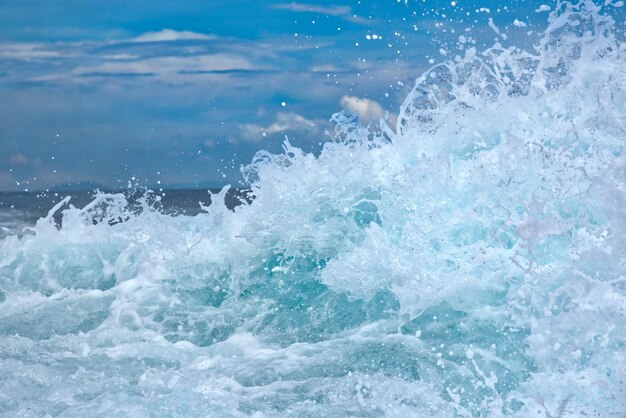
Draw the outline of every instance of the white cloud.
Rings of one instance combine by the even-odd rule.
[[[342,16],[350,14],[351,10],[349,6],[335,6],[327,7],[318,5],[301,3],[292,2],[290,3],[286,3],[273,5],[270,7],[277,9],[283,9],[292,11],[297,12],[310,12],[330,15],[337,16]]]
[[[302,45],[293,48],[283,37],[273,37],[252,42],[220,37],[188,31],[177,31],[166,29],[156,32],[147,32],[135,38],[113,39],[98,41],[63,43],[0,43],[0,60],[15,60],[36,64],[20,69],[14,66],[7,66],[0,71],[1,76],[7,79],[38,82],[70,82],[78,84],[91,84],[98,78],[107,77],[107,84],[113,84],[134,77],[144,76],[144,81],[158,80],[176,84],[200,82],[221,82],[231,76],[228,72],[282,70],[276,66],[288,51],[296,50],[301,51]],[[182,39],[199,40],[217,39],[209,53],[203,45],[186,44],[182,46],[160,41],[173,41]],[[312,49],[326,45],[318,42],[308,46]],[[60,61],[58,65],[48,65],[48,60]],[[151,44],[159,41],[158,45]]]
[[[324,124],[324,122],[311,120],[304,117],[296,113],[290,112],[281,112],[277,114],[274,122],[267,126],[263,126],[255,124],[244,124],[239,126],[243,138],[251,142],[260,142],[266,135],[279,133],[288,131],[311,132],[318,132]]]
[[[157,32],[147,32],[136,38],[123,40],[110,40],[100,43],[96,42],[86,43],[0,43],[0,59],[20,60],[26,62],[43,62],[37,67],[29,67],[26,71],[18,72],[11,69],[3,74],[21,80],[27,79],[39,82],[70,80],[77,83],[86,83],[87,77],[100,76],[117,76],[122,77],[148,75],[160,80],[174,83],[205,79],[221,79],[225,77],[214,73],[242,70],[265,70],[269,67],[254,63],[255,57],[248,50],[222,47],[225,52],[208,53],[200,49],[195,50],[188,46],[184,48],[163,48],[161,56],[153,56],[151,52],[143,54],[142,48],[152,42],[183,40],[199,40],[218,39],[213,36],[187,31],[175,31],[167,29]],[[115,48],[113,53],[93,54],[95,47],[105,45],[108,49]],[[62,60],[63,65],[50,66],[45,64],[50,59]],[[132,52],[128,52],[129,43],[143,44],[132,47]]]
[[[114,54],[112,55],[103,55],[102,58],[108,60],[128,60],[137,59],[138,57],[137,55],[127,54]]]
[[[146,32],[137,37],[131,39],[130,42],[137,42],[141,43],[146,42],[162,42],[184,40],[211,40],[217,37],[190,31],[177,31],[169,29],[164,29],[156,32]]]
[[[69,55],[60,51],[54,51],[50,49],[48,45],[36,43],[7,43],[1,44],[0,42],[0,57],[10,59],[14,59],[26,61],[41,59],[45,59],[67,57]]]
[[[325,6],[303,3],[292,2],[290,3],[283,3],[270,6],[275,9],[279,9],[288,10],[294,12],[306,12],[322,14],[340,17],[344,18],[346,20],[362,24],[366,24],[370,22],[363,18],[358,17],[352,13],[350,6]]]
[[[330,64],[322,64],[314,66],[311,70],[311,71],[316,72],[326,72],[331,73],[343,71],[343,69],[334,65]]]
[[[377,102],[369,99],[356,97],[357,96],[342,96],[340,100],[340,105],[349,111],[357,115],[363,124],[367,124],[371,122],[375,122],[385,116],[385,111],[381,105]]]
[[[234,70],[247,70],[260,69],[244,57],[224,54],[216,54],[212,55],[174,56],[160,57],[136,60],[116,60],[92,66],[84,66],[76,68],[72,71],[72,76],[105,75],[144,75],[149,74],[164,81],[170,82],[185,81],[192,77],[196,77],[204,73]]]

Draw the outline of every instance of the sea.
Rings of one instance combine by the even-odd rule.
[[[0,415],[7,417],[534,417],[626,417],[626,54],[623,1],[552,2],[544,34],[533,48],[496,42],[491,48],[468,47],[455,59],[435,65],[420,75],[398,112],[397,124],[364,127],[354,115],[339,113],[332,117],[336,129],[318,154],[305,152],[286,141],[282,153],[261,152],[241,171],[250,190],[234,204],[228,186],[219,191],[105,192],[69,195],[2,194],[0,212],[3,236],[0,240]]]
[[[21,236],[35,233],[34,229],[39,219],[46,218],[52,208],[65,198],[70,206],[83,208],[93,201],[100,192],[96,189],[65,190],[61,188],[55,191],[0,192],[0,239],[12,235]],[[159,188],[154,190],[144,187],[136,187],[107,193],[113,195],[123,195],[127,203],[127,208],[137,214],[142,211],[144,202],[152,209],[173,216],[196,216],[202,212],[202,205],[209,206],[211,202],[211,194],[217,194],[221,189],[165,189]],[[243,203],[250,203],[249,190],[232,188],[225,196],[224,203],[227,209],[231,210]],[[51,213],[51,218],[58,227],[62,227],[62,215],[61,211]]]

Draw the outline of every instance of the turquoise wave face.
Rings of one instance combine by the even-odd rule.
[[[64,208],[62,229],[55,226],[51,215],[69,202],[63,201],[27,235],[0,240],[0,413],[7,416],[410,416],[473,417],[620,416],[626,409],[626,215],[626,73],[625,50],[607,10],[590,2],[560,4],[534,53],[496,46],[481,53],[470,48],[462,60],[434,67],[421,77],[403,105],[395,128],[366,129],[348,115],[336,114],[337,132],[318,157],[286,144],[283,155],[260,153],[244,171],[256,198],[231,212],[222,205],[226,189],[211,198],[215,202],[197,217],[168,216],[145,203],[141,211],[129,210],[124,196],[101,194],[85,208]]]

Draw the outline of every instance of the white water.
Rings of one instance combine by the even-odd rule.
[[[56,229],[50,217],[39,221],[33,235],[0,240],[0,413],[9,416],[356,416],[504,416],[535,417],[623,416],[626,406],[626,84],[626,49],[611,16],[617,8],[582,2],[558,4],[538,50],[530,52],[496,46],[484,52],[469,50],[461,62],[436,66],[421,77],[403,104],[395,133],[383,127],[384,136],[367,130],[345,115],[336,115],[337,133],[316,158],[286,144],[284,155],[259,154],[244,171],[257,198],[231,212],[218,202],[196,217],[171,217],[145,206],[141,214],[129,213],[122,195],[101,195],[84,209],[64,209],[63,229]]]

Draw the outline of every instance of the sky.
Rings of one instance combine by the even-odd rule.
[[[481,50],[495,43],[529,43],[545,24],[547,14],[539,7],[548,0],[499,1],[381,0],[362,1],[204,0],[175,1],[0,0],[0,191],[42,190],[64,183],[90,181],[119,190],[130,182],[150,187],[214,187],[226,184],[241,185],[240,166],[250,163],[257,150],[280,151],[285,137],[307,152],[318,152],[322,143],[327,141],[331,115],[342,110],[358,115],[362,124],[377,125],[383,117],[392,128],[398,109],[418,76],[432,65],[462,54],[469,44]]]

